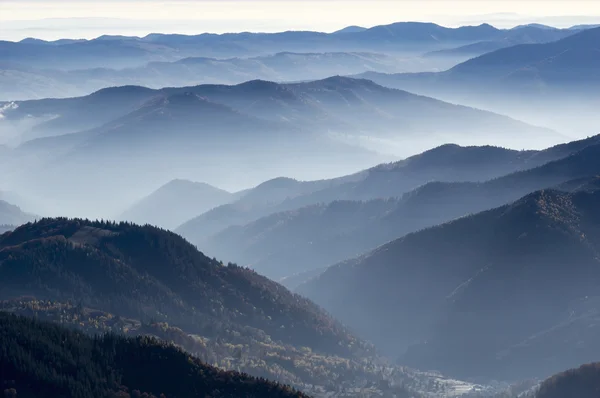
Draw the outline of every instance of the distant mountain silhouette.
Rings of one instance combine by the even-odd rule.
[[[518,72],[527,69],[531,69],[537,78],[550,85],[558,85],[588,81],[598,83],[598,77],[593,72],[600,61],[600,57],[596,56],[598,39],[600,38],[600,29],[590,29],[551,43],[515,46],[511,48],[503,49],[468,61],[451,69],[448,73],[451,76],[468,76],[478,80],[482,78],[501,78],[504,83],[517,82]]]
[[[319,128],[354,132],[368,129],[372,133],[390,133],[400,131],[406,136],[417,131],[432,134],[489,134],[502,132],[516,139],[524,133],[534,136],[553,136],[552,132],[534,127],[491,113],[454,105],[401,91],[388,89],[363,79],[353,79],[337,76],[322,80],[295,84],[280,84],[256,80],[233,86],[211,85],[154,90],[131,86],[104,89],[88,96],[68,99],[30,101],[16,102],[14,107],[3,112],[7,119],[18,120],[27,116],[40,118],[49,115],[59,116],[36,126],[34,132],[40,135],[61,134],[98,127],[134,112],[133,117],[150,105],[154,107],[167,106],[173,108],[183,104],[181,94],[188,94],[198,106],[200,99],[223,105],[249,116]],[[179,101],[164,102],[171,95],[178,95]],[[185,112],[186,108],[182,106],[179,112]]]
[[[276,81],[298,81],[319,79],[338,74],[347,75],[370,71],[393,73],[427,70],[437,70],[441,67],[447,67],[456,64],[438,60],[427,61],[419,58],[400,58],[390,55],[362,52],[341,52],[307,53],[279,52],[279,53],[247,58],[226,58],[189,57],[170,62],[160,61],[150,62],[146,65],[125,69],[93,68],[70,71],[46,69],[37,69],[25,66],[0,62],[0,69],[4,72],[0,78],[0,100],[21,100],[26,99],[71,97],[85,95],[106,87],[135,85],[153,88],[189,86],[202,83],[215,84],[237,84],[253,79]]]
[[[514,83],[525,84],[526,80],[517,80],[518,73],[525,71],[532,71],[534,76],[546,85],[553,86],[580,83],[589,79],[592,83],[597,84],[598,78],[594,72],[596,70],[595,63],[599,61],[596,55],[598,38],[600,34],[600,28],[595,28],[582,31],[559,40],[540,44],[523,44],[497,50],[466,61],[446,71],[435,74],[397,74],[397,81],[399,86],[412,87],[416,84],[443,85],[461,84],[478,82],[496,86]],[[375,78],[375,74],[369,74],[368,78]],[[513,89],[508,87],[504,86],[505,89]]]
[[[582,177],[588,178],[600,172],[600,165],[585,161],[585,157],[597,152],[599,140],[599,136],[554,147],[542,151],[514,151],[490,147],[463,147],[446,145],[399,162],[376,167],[354,176],[355,180],[336,184],[282,201],[261,206],[244,206],[227,205],[204,214],[185,224],[177,230],[189,239],[219,256],[247,265],[272,278],[281,278],[326,266],[360,254],[405,234],[468,214],[502,205],[540,188],[551,187],[571,179]],[[571,168],[579,162],[590,168],[580,171]],[[576,152],[589,147],[589,154]]]
[[[368,29],[360,26],[354,26],[348,26],[342,29],[338,30],[332,33],[336,34],[353,33],[357,33],[362,32]]]
[[[568,29],[573,30],[580,30],[591,29],[600,27],[600,25],[596,24],[583,24],[581,25],[575,25]]]
[[[78,41],[65,40],[52,42],[26,40],[18,43],[0,41],[0,60],[29,66],[68,70],[99,67],[121,68],[141,65],[149,61],[166,60],[173,61],[177,58],[198,56],[220,58],[271,54],[283,51],[303,52],[358,51],[423,52],[519,34],[518,30],[497,29],[487,24],[449,28],[430,23],[401,22],[365,29],[351,27],[329,34],[317,32],[292,31],[273,33],[202,34],[193,36],[154,33],[144,37],[102,36],[92,40]],[[555,38],[558,33],[569,34],[574,30],[552,30],[532,26],[527,29]]]
[[[573,148],[569,149],[559,146],[543,152],[529,151],[522,152],[492,147],[461,147],[457,145],[445,145],[398,162],[383,164],[343,178],[310,182],[303,182],[287,179],[278,179],[266,182],[249,191],[237,202],[221,206],[191,220],[178,228],[177,232],[194,242],[207,244],[204,239],[232,225],[242,225],[273,213],[291,210],[320,203],[327,203],[338,200],[366,200],[400,196],[406,192],[430,181],[483,181],[525,168],[531,168],[562,157],[590,144],[590,142],[572,143]],[[276,190],[270,188],[281,187]]]
[[[423,55],[427,58],[448,57],[457,57],[466,56],[470,58],[478,56],[504,48],[519,44],[523,44],[514,41],[506,40],[500,41],[484,41],[466,45],[455,48],[434,51]]]
[[[94,151],[104,150],[113,151],[123,150],[132,151],[126,145],[133,145],[136,150],[147,148],[160,147],[166,152],[169,148],[195,150],[200,146],[205,150],[214,150],[213,145],[222,146],[246,145],[251,142],[276,138],[281,127],[236,111],[225,105],[212,102],[192,92],[185,91],[156,97],[149,100],[136,110],[96,129],[84,132],[88,137],[84,144],[75,150]],[[263,134],[262,138],[258,133]]]
[[[493,51],[463,62],[444,72],[387,75],[373,72],[367,72],[357,76],[369,79],[386,86],[405,90],[453,102],[475,106],[512,116],[535,124],[566,131],[593,133],[597,128],[594,122],[594,112],[598,105],[596,93],[600,84],[598,43],[600,39],[600,28],[579,31],[575,34],[554,42],[538,44],[522,44]]]
[[[18,102],[5,112],[6,123],[18,123],[22,120],[40,123],[22,134],[47,138],[26,143],[15,149],[17,160],[12,166],[13,181],[28,181],[31,196],[51,195],[62,206],[78,210],[67,214],[96,216],[115,215],[132,202],[156,187],[156,181],[177,178],[195,179],[221,186],[239,185],[239,169],[245,165],[253,165],[244,174],[247,186],[273,176],[273,164],[277,165],[278,175],[292,175],[306,179],[319,174],[313,171],[325,166],[331,176],[366,167],[393,158],[385,153],[388,141],[419,147],[429,147],[431,142],[446,142],[451,138],[460,142],[476,141],[518,145],[521,140],[553,143],[565,140],[559,133],[529,125],[503,116],[382,87],[367,80],[334,77],[319,81],[289,84],[253,81],[234,86],[212,85],[154,90],[137,87],[109,88],[85,97],[62,100],[47,100]],[[80,187],[75,196],[60,185],[67,181]],[[49,208],[48,214],[64,213],[64,209]],[[124,192],[125,196],[106,195],[113,190]],[[72,126],[79,126],[80,130],[69,136]],[[93,201],[102,201],[101,207],[91,205]]]
[[[529,24],[519,25],[513,28],[512,30],[526,29],[531,28],[536,28],[548,30],[558,30],[557,28],[552,26],[536,23],[531,23]]]
[[[504,48],[522,44],[537,44],[546,43],[562,39],[575,33],[576,32],[538,24],[531,24],[518,26],[507,31],[504,36],[498,37],[491,40],[485,40],[470,44],[454,48],[440,50],[424,54],[428,57],[453,57],[464,56],[475,57]]]
[[[11,204],[3,200],[0,200],[0,225],[20,225],[30,221],[33,221],[36,216],[32,214],[25,213],[17,206]]]
[[[311,366],[319,362],[312,352],[335,358],[344,358],[353,362],[369,358],[376,359],[371,348],[348,332],[344,327],[309,301],[291,293],[282,286],[247,269],[209,259],[180,237],[172,233],[149,226],[141,227],[127,223],[112,223],[62,219],[43,219],[39,222],[24,225],[0,237],[0,300],[10,300],[25,296],[60,303],[71,302],[118,316],[152,323],[161,322],[211,341],[210,346],[193,344],[185,339],[187,349],[200,352],[209,361],[215,354],[222,364],[228,354],[223,342],[241,346],[248,357],[265,365],[239,363],[241,366],[253,368],[258,374],[273,374],[275,368],[286,369],[281,378],[297,384],[324,383],[322,371],[307,376],[290,364],[278,362],[282,352]],[[276,355],[269,357],[263,348],[273,344],[281,344]],[[361,377],[373,377],[363,368]],[[310,354],[300,347],[310,347]]]
[[[89,129],[102,125],[135,110],[155,95],[153,90],[137,86],[122,86],[124,87],[106,88],[84,97],[60,99],[49,99],[18,102],[16,107],[2,113],[7,120],[22,120],[30,115],[39,118],[40,123],[35,125],[30,131],[25,133],[23,140],[46,136],[67,134]]]
[[[166,228],[173,228],[178,226],[189,219],[191,214],[201,214],[215,207],[235,199],[235,195],[207,184],[183,180],[172,180],[135,204],[117,218],[137,223],[148,223]]]
[[[160,396],[215,397],[305,397],[305,395],[286,386],[234,372],[227,372],[208,365],[175,347],[151,338],[126,338],[109,335],[94,338],[50,324],[0,312],[0,344],[3,354],[0,358],[2,388],[6,397],[16,396],[28,398],[40,398],[61,396],[100,397]]]
[[[571,193],[545,190],[533,193],[511,204],[408,235],[382,246],[368,254],[331,267],[312,280],[300,286],[298,291],[311,298],[362,334],[390,352],[399,352],[414,343],[400,359],[403,364],[442,371],[452,375],[501,379],[544,377],[566,367],[593,360],[598,347],[596,335],[599,270],[597,252],[600,190],[584,190]]]
[[[358,180],[362,177],[358,174],[329,180],[301,181],[283,177],[272,179],[240,194],[240,198],[234,202],[216,207],[204,213],[191,218],[177,228],[175,231],[195,243],[205,242],[206,238],[232,225],[241,225],[261,216],[276,211],[277,206],[284,202],[320,191],[328,187],[341,185],[347,182]]]

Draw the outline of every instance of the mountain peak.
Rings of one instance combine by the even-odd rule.
[[[121,96],[136,94],[147,94],[156,91],[146,87],[134,85],[124,85],[126,86],[108,87],[104,88],[94,92],[89,96],[94,97]]]
[[[366,87],[373,87],[384,88],[380,86],[372,81],[367,79],[358,78],[336,75],[323,79],[312,82],[311,84],[318,86],[318,85],[333,86],[337,88],[353,88],[361,86]]]
[[[122,214],[119,218],[125,220],[140,223],[149,223],[167,228],[174,228],[187,221],[190,217],[199,215],[215,207],[229,202],[232,198],[232,194],[226,191],[202,182],[196,182],[184,179],[174,179],[163,185],[153,192],[136,203]]]
[[[283,188],[295,185],[299,183],[299,181],[295,179],[287,177],[277,177],[275,178],[274,178],[264,182],[257,186],[258,189],[258,187],[265,188]]]
[[[331,34],[336,34],[355,33],[359,33],[364,31],[368,29],[367,28],[359,26],[353,25],[352,26],[348,26],[344,28],[334,32]]]
[[[258,79],[254,79],[256,80],[251,80],[237,85],[237,87],[242,88],[253,90],[267,90],[276,89],[281,86],[277,83],[270,81]]]
[[[532,24],[519,25],[512,28],[513,30],[527,28],[532,28],[548,30],[556,30],[557,28],[550,26],[537,23],[530,23]]]
[[[175,192],[184,193],[180,190],[193,190],[221,192],[226,194],[230,193],[207,183],[203,182],[198,182],[186,179],[182,179],[176,178],[168,182],[160,187],[156,192],[166,191],[170,191],[174,190]]]

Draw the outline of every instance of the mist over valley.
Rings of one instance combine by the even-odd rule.
[[[450,26],[427,22],[399,22],[371,25],[359,20],[343,29],[183,34],[176,30],[138,36],[107,34],[89,39],[39,37],[0,42],[0,353],[0,392],[7,397],[181,397],[598,398],[600,349],[597,339],[600,316],[600,139],[597,114],[600,55],[600,28],[595,24],[549,25],[531,17],[531,23],[496,26],[488,21]],[[87,4],[69,10],[57,5],[54,13],[83,12]],[[136,3],[137,11],[170,7]],[[111,2],[96,2],[99,11],[112,10]],[[233,19],[235,4],[206,5],[228,9]]]

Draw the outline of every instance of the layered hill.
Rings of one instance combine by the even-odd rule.
[[[406,136],[416,132],[423,133],[488,134],[501,131],[517,139],[519,133],[551,135],[549,131],[532,127],[504,117],[470,108],[453,105],[432,99],[382,87],[367,80],[344,78],[338,76],[322,80],[291,84],[280,84],[257,80],[232,86],[218,85],[205,85],[155,90],[134,86],[127,86],[104,89],[84,97],[13,102],[3,110],[4,122],[17,121],[26,117],[39,119],[39,123],[28,133],[29,137],[62,134],[96,128],[147,106],[144,102],[161,98],[189,93],[213,103],[224,105],[248,116],[275,121],[284,121],[323,129],[344,129],[353,132],[370,130],[372,134],[398,132]]]
[[[160,396],[175,397],[204,397],[208,395],[215,397],[304,397],[307,396],[288,387],[235,372],[227,372],[208,365],[174,347],[150,338],[127,338],[110,335],[94,338],[50,324],[0,312],[0,343],[2,350],[0,380],[6,397],[52,397],[61,396],[84,397],[126,397],[135,396],[156,397]]]
[[[521,120],[575,134],[595,132],[596,127],[593,122],[594,109],[599,105],[595,93],[600,83],[598,42],[600,37],[600,27],[582,31],[571,36],[549,43],[523,44],[500,49],[463,62],[444,72],[390,75],[368,72],[360,76],[370,79],[380,84],[463,104],[475,106],[513,116]]]
[[[398,163],[380,166],[357,175],[358,179],[286,200],[274,206],[252,207],[234,212],[231,205],[215,209],[185,224],[178,231],[216,254],[249,266],[272,278],[279,278],[320,268],[360,254],[405,234],[468,214],[499,206],[541,188],[551,187],[576,178],[588,178],[600,172],[600,166],[591,159],[597,151],[598,136],[540,151],[519,152],[487,147],[464,148],[452,146],[441,147]],[[482,182],[470,182],[518,169],[529,169]]]
[[[0,225],[19,225],[34,220],[35,216],[31,214],[24,212],[17,206],[11,204],[3,200],[0,200]]]
[[[509,380],[528,377],[544,377],[567,367],[592,360],[598,348],[594,335],[598,317],[598,241],[598,203],[600,191],[587,189],[570,193],[551,190],[538,191],[511,204],[408,235],[380,247],[368,254],[333,266],[298,288],[299,292],[311,298],[366,337],[390,352],[402,353],[400,360],[403,364],[449,372],[450,374]]]
[[[201,214],[213,208],[233,200],[236,195],[204,183],[193,182],[188,180],[172,180],[136,203],[117,218],[140,224],[148,223],[170,229],[178,226],[189,219],[191,214]]]
[[[187,86],[200,83],[221,84],[237,84],[254,79],[274,81],[296,81],[322,79],[337,74],[348,75],[371,71],[391,73],[400,72],[413,72],[452,66],[451,61],[432,59],[428,61],[417,58],[401,58],[384,54],[361,52],[341,52],[307,53],[281,52],[252,58],[239,57],[226,59],[202,57],[189,57],[170,62],[160,61],[150,62],[142,66],[122,69],[102,68],[81,69],[68,71],[43,68],[38,69],[15,64],[0,63],[0,69],[3,73],[0,77],[0,101],[48,98],[59,98],[85,95],[107,87],[133,85],[155,88]]]
[[[402,53],[419,53],[487,40],[500,40],[506,37],[515,38],[525,35],[523,29],[497,29],[487,24],[449,28],[430,23],[401,22],[364,29],[350,28],[330,34],[306,31],[291,31],[275,33],[254,33],[204,34],[192,36],[176,34],[151,34],[145,37],[102,36],[92,40],[64,40],[51,42],[32,39],[19,42],[0,42],[0,54],[4,62],[27,66],[66,70],[109,67],[113,68],[134,67],[146,64],[150,61],[174,61],[187,57],[207,57],[220,58],[272,54],[280,52],[311,52],[368,51]],[[532,26],[527,33],[530,37],[547,41],[572,34],[575,30],[551,30]]]
[[[189,219],[177,228],[175,231],[195,243],[204,242],[204,239],[232,225],[241,225],[267,214],[276,212],[276,208],[282,204],[314,194],[331,187],[341,186],[354,181],[359,181],[364,178],[363,173],[359,172],[348,176],[327,180],[299,181],[291,178],[281,177],[269,180],[239,194],[240,198],[231,203],[222,205]]]
[[[6,109],[1,123],[14,124],[24,120],[41,122],[21,134],[47,137],[28,142],[14,150],[10,177],[17,185],[26,184],[25,192],[32,197],[51,196],[49,213],[98,216],[115,215],[128,205],[156,187],[156,180],[193,179],[224,187],[248,187],[278,175],[290,175],[306,180],[324,177],[320,170],[327,170],[327,177],[343,174],[391,159],[394,150],[387,142],[396,142],[402,152],[410,142],[411,148],[432,147],[431,142],[447,142],[449,135],[458,142],[485,141],[518,145],[518,141],[535,139],[538,143],[563,141],[563,137],[552,131],[530,126],[506,117],[385,88],[365,80],[336,77],[314,82],[287,84],[253,81],[235,86],[208,85],[157,90],[134,87],[109,88],[82,98],[20,102]],[[82,188],[76,191],[66,189],[65,182]],[[106,194],[115,190],[123,192],[125,197]],[[243,186],[239,176],[243,169]],[[273,165],[278,165],[274,176]]]
[[[388,364],[376,355],[372,347],[354,336],[343,326],[310,301],[247,269],[209,259],[177,235],[154,227],[67,219],[43,219],[36,223],[27,224],[0,236],[0,310],[41,318],[95,334],[108,332],[132,337],[153,336],[176,344],[206,362],[224,369],[236,369],[249,374],[302,388],[314,396],[323,397],[336,393],[352,397],[361,395],[408,394],[418,398],[434,376]],[[437,376],[435,380],[445,380],[438,387],[426,389],[433,394],[453,390],[453,381]]]
[[[340,324],[308,300],[291,293],[283,287],[247,269],[209,259],[177,235],[151,226],[140,227],[127,223],[120,224],[62,219],[43,219],[38,222],[27,224],[0,236],[0,279],[2,300],[12,300],[2,306],[9,310],[22,306],[24,296],[43,301],[34,305],[35,312],[48,314],[48,318],[66,323],[69,308],[90,308],[88,313],[78,312],[74,314],[73,326],[86,326],[86,331],[103,330],[124,333],[137,330],[140,335],[150,334],[174,341],[207,361],[229,368],[239,368],[259,376],[265,376],[298,386],[306,385],[323,388],[336,379],[348,381],[347,387],[379,376],[363,360],[375,364],[377,360],[370,347],[352,335]],[[348,363],[354,374],[355,380],[336,367]],[[319,368],[323,371],[305,373],[307,367]],[[118,319],[131,319],[125,323]],[[23,314],[32,314],[30,309]]]
[[[518,151],[497,147],[464,147],[453,144],[443,145],[400,161],[383,164],[340,178],[325,180],[300,182],[288,179],[276,179],[260,184],[234,203],[221,206],[190,220],[179,227],[177,231],[194,242],[202,242],[206,238],[232,225],[243,225],[268,215],[321,203],[325,204],[338,200],[367,200],[391,197],[398,197],[405,193],[431,181],[453,182],[470,181],[484,181],[523,169],[532,168],[562,158],[598,141],[598,136],[586,139],[556,146],[543,151]],[[278,187],[277,192],[269,187]]]
[[[499,147],[485,146],[461,146],[454,144],[446,144],[396,162],[381,164],[354,175],[353,180],[327,187],[306,195],[291,199],[286,205],[290,208],[299,207],[303,204],[309,204],[322,202],[326,203],[335,200],[366,200],[389,197],[397,197],[429,182],[482,182],[507,175],[518,171],[535,168],[549,162],[561,159],[592,145],[600,143],[600,136],[596,135],[588,138],[554,146],[540,151],[533,150],[517,151]]]
[[[598,39],[600,35],[600,29],[596,28],[583,31],[563,39],[549,43],[525,45],[521,45],[499,50],[465,62],[449,70],[448,75],[457,77],[461,76],[476,79],[489,78],[500,79],[499,83],[515,83],[522,84],[528,79],[536,78],[544,84],[558,86],[577,83],[582,89],[583,82],[598,84],[598,74],[593,72],[597,67],[599,60],[596,53],[598,48]]]
[[[434,73],[400,74],[387,76],[386,82],[390,85],[406,88],[415,88],[419,85],[423,85],[429,89],[438,88],[442,91],[446,86],[456,88],[461,85],[470,90],[474,88],[470,84],[484,84],[486,94],[502,88],[506,91],[518,90],[520,95],[532,89],[556,89],[573,87],[580,90],[586,89],[585,82],[594,86],[599,83],[596,64],[598,63],[597,46],[600,28],[595,28],[581,31],[571,36],[547,43],[522,44],[499,49],[463,62],[444,72]],[[370,72],[369,77],[378,82],[385,80],[385,74],[379,80],[376,74]]]
[[[273,338],[289,344],[303,345],[325,350],[339,350],[336,334],[345,333],[343,328],[308,301],[292,294],[282,287],[249,270],[234,266],[224,266],[216,260],[209,259],[177,235],[150,226],[142,227],[124,223],[118,224],[61,219],[44,219],[36,223],[23,225],[0,239],[4,295],[27,294],[42,298],[78,300],[87,305],[133,317],[163,319],[190,330],[213,337],[226,333],[224,329],[214,329],[214,324],[221,324],[232,332],[236,329],[247,337],[262,330]],[[30,272],[44,274],[45,278],[30,280]],[[353,339],[349,334],[344,338],[349,340],[343,345],[347,349]],[[335,343],[328,347],[328,339]],[[89,265],[82,266],[82,261]]]

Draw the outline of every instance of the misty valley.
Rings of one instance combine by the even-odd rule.
[[[327,33],[311,30],[186,35],[175,32],[155,32],[142,36],[107,34],[99,37],[29,38],[0,42],[0,391],[5,397],[150,398],[218,397],[413,398],[600,398],[600,210],[600,26],[555,27],[536,23],[497,28],[488,22],[449,27],[423,22],[399,22],[368,27],[350,26]]]

